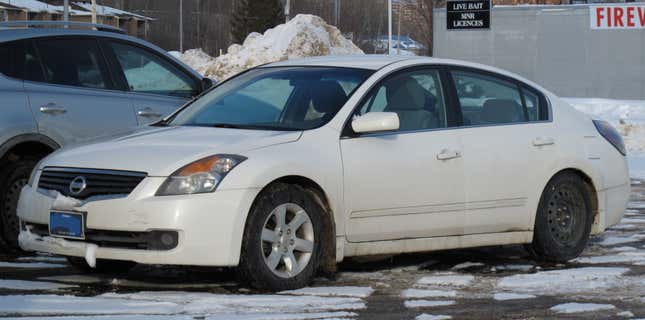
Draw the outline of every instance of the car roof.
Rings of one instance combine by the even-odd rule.
[[[519,80],[540,90],[545,92],[549,92],[539,85],[517,74],[505,70],[490,66],[477,63],[459,60],[438,58],[430,57],[402,55],[376,55],[368,54],[366,55],[358,55],[328,56],[312,57],[299,59],[287,60],[263,65],[260,67],[296,67],[305,66],[328,67],[354,68],[374,70],[378,70],[395,63],[402,62],[408,62],[410,66],[416,64],[423,65],[446,65],[468,67],[492,72]]]

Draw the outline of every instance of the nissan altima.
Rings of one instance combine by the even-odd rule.
[[[270,290],[292,289],[307,285],[316,274],[334,272],[337,263],[348,257],[522,243],[537,260],[564,262],[581,254],[591,234],[599,233],[621,220],[630,189],[623,141],[611,124],[587,117],[535,83],[496,68],[459,61],[411,57],[355,56],[314,58],[274,63],[253,68],[225,81],[150,128],[114,140],[61,150],[40,161],[21,193],[18,211],[21,222],[20,244],[23,249],[64,255],[74,266],[126,271],[133,263],[237,267],[239,274],[253,287]]]

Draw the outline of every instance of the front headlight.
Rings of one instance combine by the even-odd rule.
[[[235,155],[215,155],[198,160],[185,166],[169,176],[156,193],[157,196],[194,194],[199,193],[206,193],[214,191],[224,177],[236,166],[245,160],[246,157]]]

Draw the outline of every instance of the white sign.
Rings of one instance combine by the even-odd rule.
[[[638,4],[634,2],[634,4],[594,5],[589,7],[590,9],[590,19],[591,29],[645,29],[645,3]]]

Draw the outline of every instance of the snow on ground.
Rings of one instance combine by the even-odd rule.
[[[592,116],[592,118],[605,120],[614,125],[623,137],[628,151],[628,162],[631,178],[645,179],[645,101],[641,100],[618,100],[591,98],[565,98],[564,100],[577,109]]]
[[[590,264],[596,264],[619,263],[629,263],[640,262],[645,261],[645,252],[623,252],[613,255],[607,255],[584,257],[576,258],[571,262]]]
[[[453,270],[458,270],[469,269],[469,268],[485,266],[486,265],[480,262],[465,262],[456,265],[451,268]]]
[[[267,30],[264,34],[254,33],[249,34],[243,44],[234,44],[229,47],[226,54],[215,58],[210,58],[200,50],[189,50],[180,55],[179,59],[196,69],[206,76],[220,81],[249,68],[262,64],[290,59],[314,56],[360,54],[364,53],[349,40],[343,37],[340,31],[335,27],[328,24],[321,18],[313,15],[299,14],[288,22]]]
[[[457,297],[457,292],[453,290],[440,290],[418,289],[406,289],[401,293],[401,297],[406,298],[425,298],[448,297]]]
[[[48,282],[34,281],[16,280],[0,279],[0,289],[21,290],[25,291],[50,290],[57,290],[76,287],[77,286],[71,285],[60,284]]]
[[[452,317],[447,315],[437,315],[425,314],[421,314],[414,319],[417,320],[445,320],[452,319]]]
[[[361,299],[332,297],[273,295],[234,295],[203,293],[175,292],[139,292],[130,294],[108,293],[94,297],[85,297],[42,295],[15,295],[3,296],[0,305],[0,315],[20,314],[26,316],[79,315],[171,315],[179,314],[200,315],[219,315],[207,319],[303,319],[336,318],[354,316],[353,310],[363,309],[367,306]]]
[[[640,241],[640,238],[636,235],[632,235],[630,236],[622,237],[614,236],[610,236],[606,237],[600,242],[597,244],[604,246],[610,246],[619,244],[623,244],[627,243],[636,242]]]
[[[573,293],[601,289],[605,289],[615,287],[622,284],[622,276],[630,270],[628,268],[616,267],[584,267],[570,269],[543,271],[531,274],[519,274],[505,277],[498,281],[497,288],[516,292],[552,295],[567,293]]]
[[[24,263],[16,262],[9,262],[1,261],[0,264],[0,268],[19,268],[32,269],[55,268],[66,268],[67,266],[68,265],[62,264],[58,264],[39,262]]]
[[[404,302],[405,307],[410,308],[427,308],[444,306],[448,306],[456,304],[456,301],[452,300],[409,300]]]
[[[365,298],[371,295],[375,291],[370,287],[359,287],[347,286],[345,287],[307,287],[295,290],[285,291],[279,293],[282,294],[295,295],[318,296],[331,296],[348,297]]]
[[[422,277],[417,283],[420,285],[433,286],[441,286],[460,287],[464,287],[469,285],[474,281],[474,276],[470,275],[450,274],[445,274],[441,275],[438,275]]]
[[[25,262],[41,262],[60,263],[67,263],[67,258],[63,257],[49,256],[43,256],[39,255],[37,256],[32,256],[20,257],[16,260],[18,261]]]
[[[615,306],[610,304],[583,303],[566,303],[564,304],[557,305],[551,308],[552,311],[559,313],[564,313],[568,314],[571,313],[586,312],[606,310],[610,310],[615,308]]]
[[[514,300],[529,299],[536,298],[536,296],[534,295],[528,294],[508,293],[502,292],[504,293],[495,293],[493,297],[494,300],[501,301]]]

